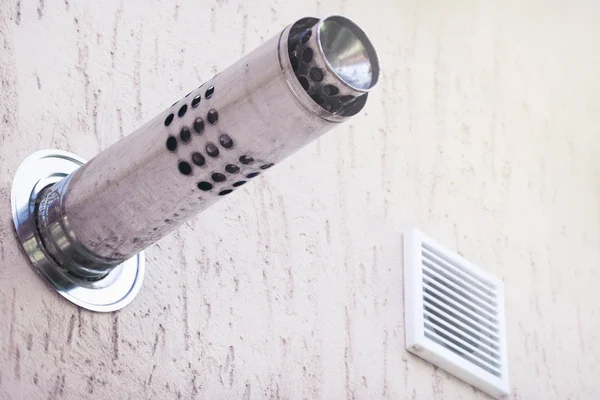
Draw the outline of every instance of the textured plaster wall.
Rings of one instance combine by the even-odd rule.
[[[401,231],[415,225],[505,280],[511,386],[513,399],[600,399],[600,94],[600,7],[597,1],[343,1],[163,1],[0,0],[0,399],[133,399],[152,398],[261,399],[487,399],[485,395],[404,351]],[[11,179],[20,162],[35,149],[60,148],[90,158],[300,16],[335,13],[351,16],[369,33],[378,49],[385,72],[364,113],[308,147],[147,250],[147,276],[139,297],[121,312],[103,315],[80,310],[47,289],[31,268],[14,239],[9,202]]]

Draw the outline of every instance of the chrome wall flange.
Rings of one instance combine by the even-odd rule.
[[[44,150],[34,153],[25,159],[19,167],[14,177],[11,192],[11,206],[17,237],[34,268],[48,284],[66,299],[83,308],[100,312],[108,312],[118,310],[130,303],[139,292],[143,280],[145,265],[145,259],[143,251],[121,263],[101,278],[93,281],[80,278],[69,273],[54,260],[45,249],[38,232],[36,220],[36,204],[43,189],[60,181],[83,165],[86,161],[75,155],[61,150]]]

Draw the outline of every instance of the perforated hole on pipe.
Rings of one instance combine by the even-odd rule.
[[[177,148],[177,140],[174,136],[170,136],[167,138],[166,145],[167,149],[170,151],[175,151]]]
[[[183,127],[180,132],[180,138],[182,142],[186,143],[190,141],[191,137],[191,133],[189,128],[187,127]]]
[[[210,183],[205,181],[200,181],[197,186],[200,190],[205,191],[210,191],[213,187],[214,186]]]
[[[214,109],[210,109],[207,115],[207,120],[209,124],[214,125],[217,123],[219,117],[218,112]]]
[[[190,175],[192,171],[191,165],[187,162],[183,161],[180,161],[178,165],[178,168],[180,172],[184,175]]]

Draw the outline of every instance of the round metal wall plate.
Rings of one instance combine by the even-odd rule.
[[[38,195],[44,188],[57,182],[78,169],[85,161],[79,157],[70,153],[58,150],[43,150],[35,153],[26,158],[19,167],[13,180],[11,196],[13,219],[18,239],[35,269],[49,285],[65,298],[83,308],[100,312],[108,312],[121,309],[132,301],[139,292],[144,277],[145,260],[144,253],[141,252],[114,268],[104,277],[95,281],[87,281],[71,275],[57,264],[46,252],[38,235],[35,218],[35,208]]]

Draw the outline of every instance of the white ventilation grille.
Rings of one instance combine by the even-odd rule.
[[[441,246],[418,230],[414,229],[404,234],[405,317],[406,345],[407,350],[495,397],[500,398],[509,395],[509,387],[505,332],[503,283],[457,254]]]

